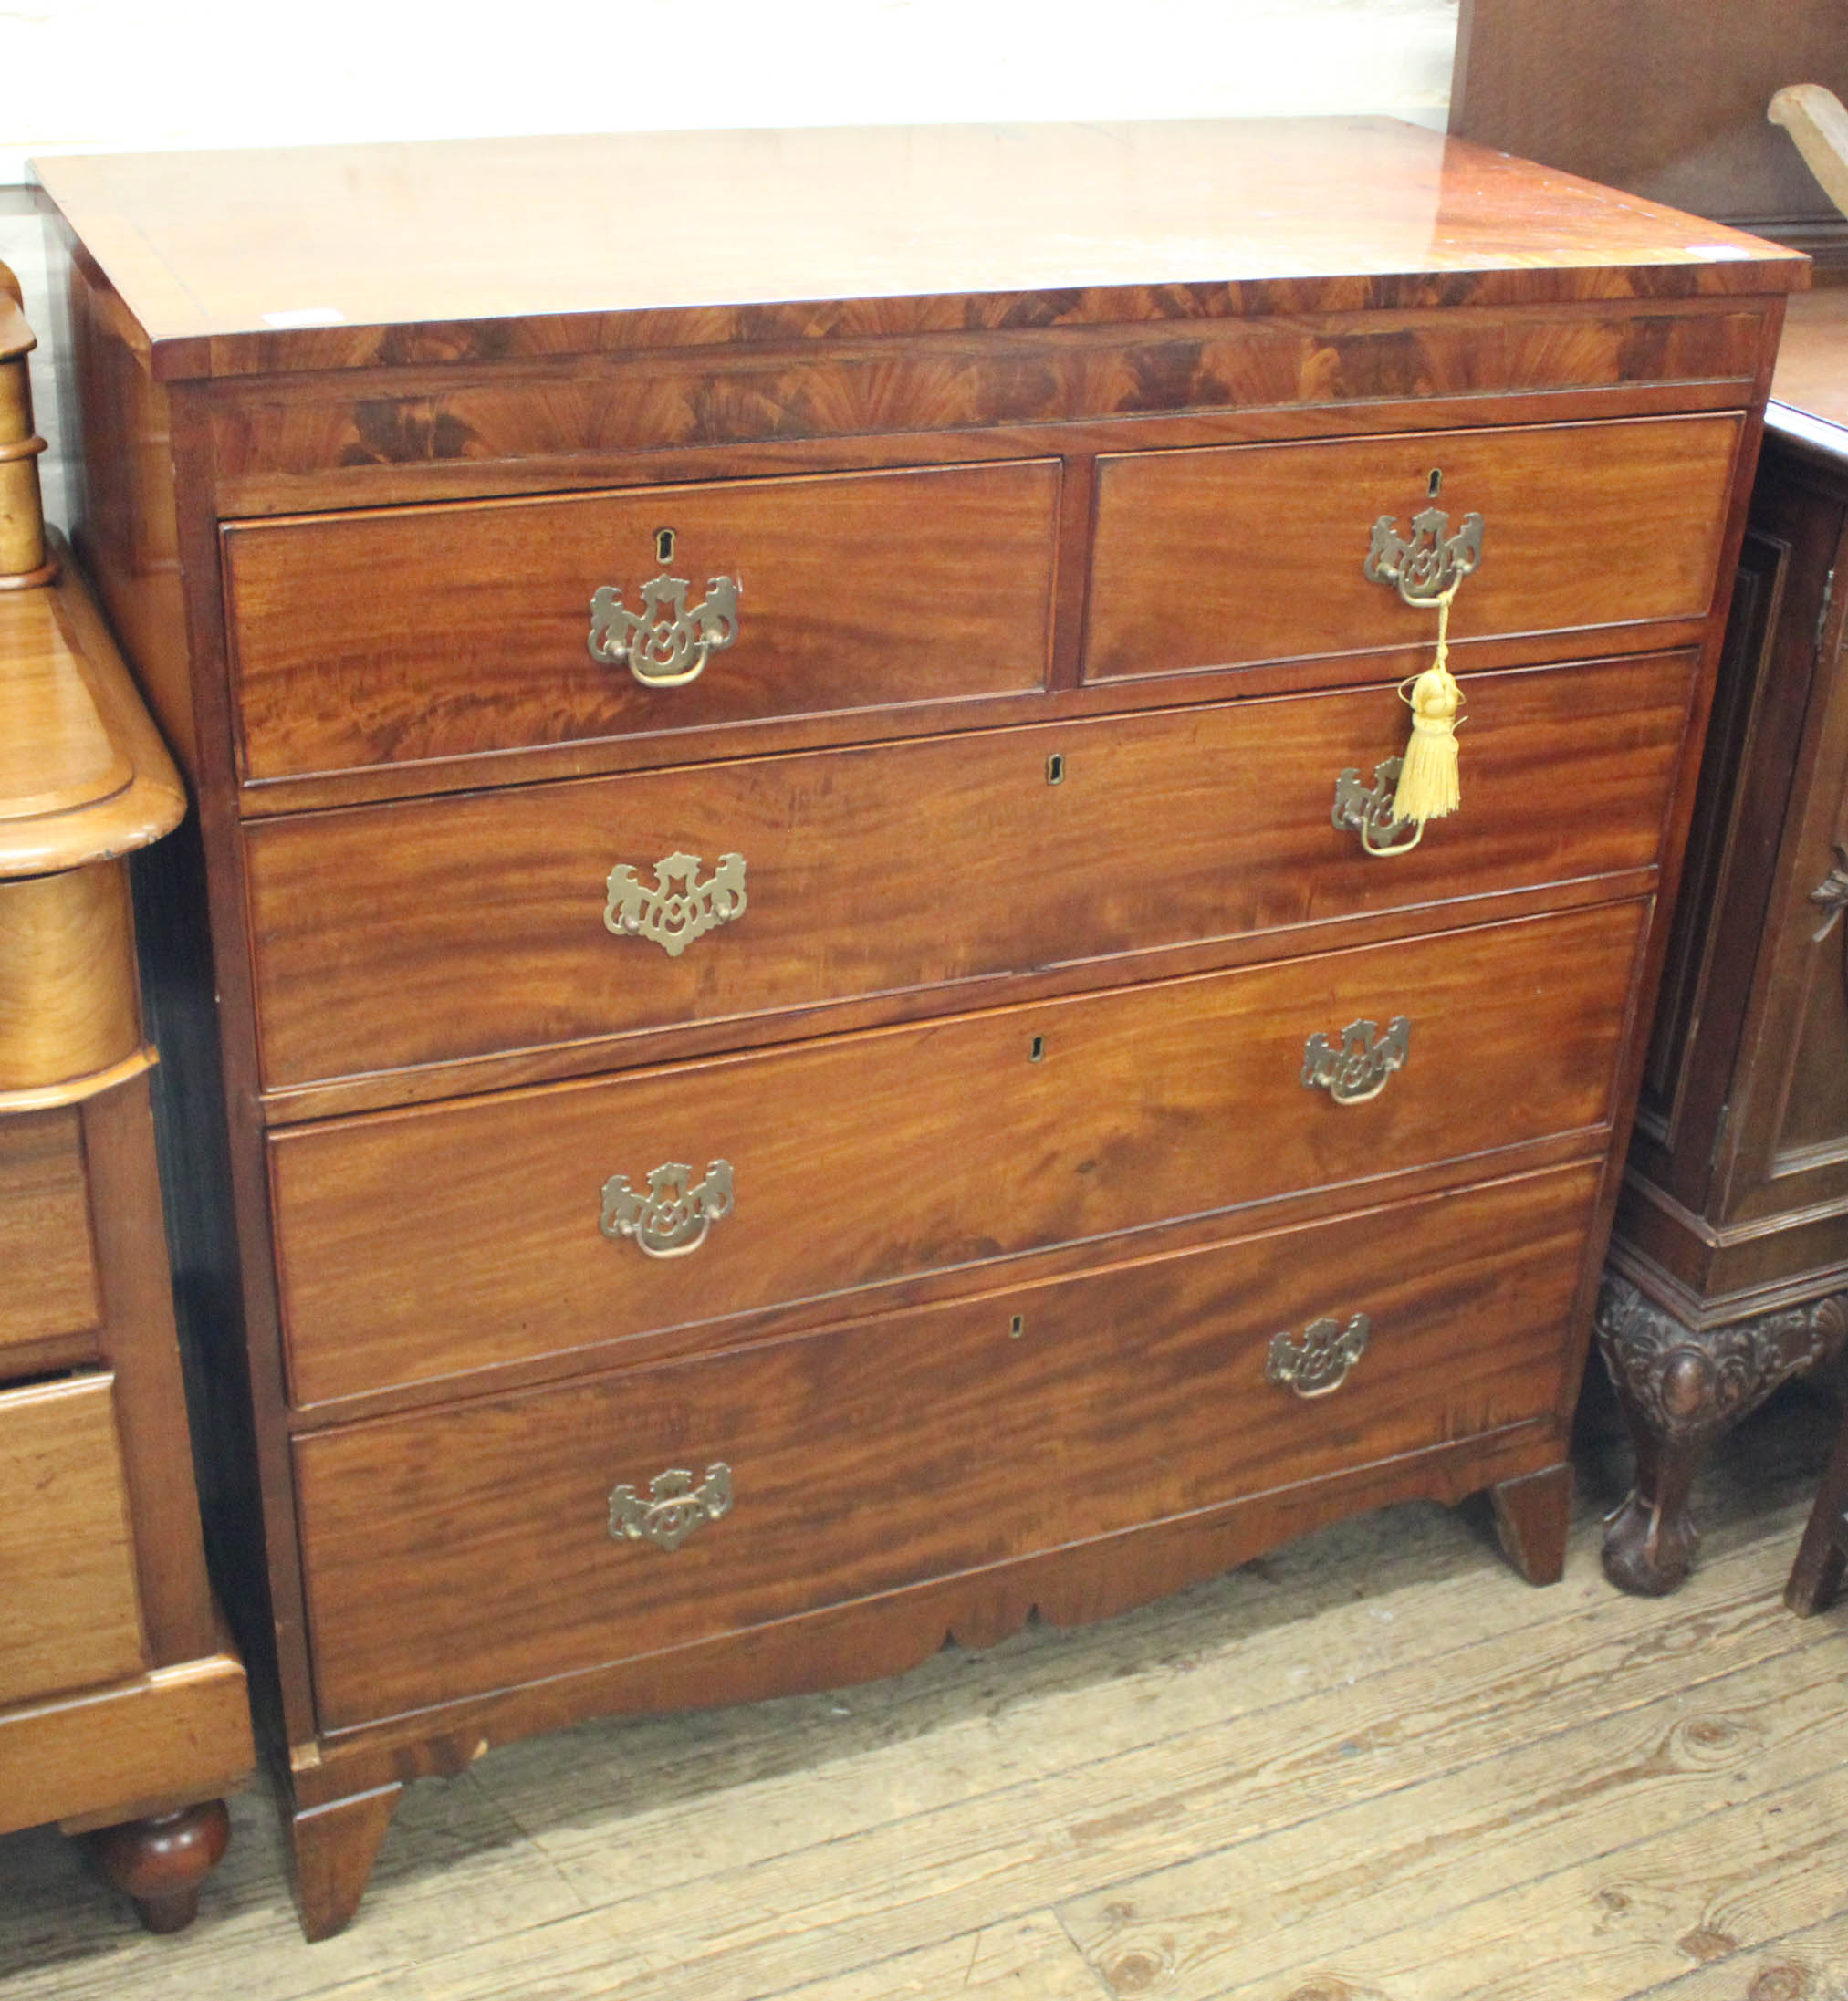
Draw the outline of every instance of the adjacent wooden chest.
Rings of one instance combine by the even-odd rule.
[[[205,805],[197,881],[221,1002],[167,1012],[204,1119],[222,1088],[235,1242],[200,1221],[246,1318],[259,1515],[309,1933],[346,1922],[404,1780],[591,1710],[711,1703],[893,1671],[943,1643],[1123,1607],[1359,1506],[1494,1487],[1509,1548],[1536,1579],[1558,1574],[1570,1481],[1564,1448],[1713,674],[1791,256],[1408,127],[1316,125],[709,137],[47,164],[71,240],[90,479],[86,545]],[[1465,694],[1461,810],[1415,833],[1383,805],[1438,616],[1378,569],[1383,528],[1429,558],[1477,535],[1449,619]],[[669,214],[684,261],[635,255],[628,218]],[[266,223],[259,251],[214,208],[223,179]]]

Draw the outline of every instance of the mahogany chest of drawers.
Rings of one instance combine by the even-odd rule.
[[[403,1782],[591,1711],[699,1704],[894,1672],[943,1643],[1109,1613],[1355,1508],[1492,1487],[1516,1560],[1556,1576],[1570,1486],[1564,1447],[1681,842],[1781,308],[1801,259],[1472,147],[1381,121],[658,137],[47,164],[43,179],[69,231],[89,487],[84,544],[200,793],[222,1073],[199,1059],[211,1014],[174,992],[175,1068],[223,1100],[232,1239],[217,1288],[245,1318],[253,1477],[306,1923],[318,1935],[350,1915]],[[1376,774],[1407,742],[1400,683],[1430,662],[1438,617],[1406,582],[1424,559],[1457,574],[1449,653],[1466,693],[1461,810],[1411,837]]]

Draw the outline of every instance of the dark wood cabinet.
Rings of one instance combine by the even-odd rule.
[[[1740,562],[1687,862],[1598,1319],[1599,1336],[1638,1443],[1638,1488],[1609,1529],[1605,1561],[1614,1579],[1633,1590],[1665,1592],[1684,1578],[1697,1541],[1687,1489],[1706,1446],[1790,1376],[1841,1348],[1848,1324],[1848,289],[1832,286],[1792,301]]]

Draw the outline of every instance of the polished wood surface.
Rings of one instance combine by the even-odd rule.
[[[636,732],[666,733],[741,720],[977,697],[1040,687],[1048,663],[1059,464],[1055,462],[646,489],[625,494],[233,526],[224,534],[242,764],[253,779]],[[640,613],[643,584],[666,573],[690,583],[686,602],[699,605],[712,578],[738,585],[736,638],[686,686],[652,689],[589,653],[592,593],[614,586],[623,608]],[[660,533],[673,537],[671,561],[657,553]]]
[[[390,1103],[402,1080],[366,1073],[697,1024],[721,1047],[750,1016],[783,1016],[799,1032],[806,1010],[865,995],[891,1013],[986,995],[1002,977],[1272,933],[1271,949],[1386,912],[1466,914],[1468,901],[1650,868],[1682,743],[1692,661],[1686,653],[1471,678],[1465,810],[1384,866],[1330,820],[1338,772],[1373,769],[1403,747],[1404,704],[1387,688],[1113,718],[266,821],[246,836],[250,908],[266,1082],[278,1088],[357,1072],[364,1099]],[[726,851],[744,855],[747,909],[673,956],[605,928],[605,879],[620,861],[653,885],[657,863],[680,851],[701,856],[703,881]],[[1573,740],[1573,788],[1546,782],[1566,732]]]
[[[364,1120],[298,1128],[272,1141],[274,1198],[291,1382],[301,1403],[816,1298],[1371,1177],[1575,1131],[1600,1146],[1644,911],[1634,903],[820,1044]],[[737,1204],[689,1259],[658,1260],[590,1228],[605,1179],[621,1172],[639,1192],[659,1162],[731,1162]],[[1301,1081],[1308,1039],[1366,1018],[1383,1029],[1401,1014],[1412,1024],[1406,1063],[1371,1102],[1342,1106]],[[1210,1150],[1176,1142],[1178,1135],[1209,1133]]]
[[[1488,303],[1785,287],[1801,281],[1800,263],[1715,228],[1414,127],[1373,119],[676,133],[42,160],[37,177],[145,332],[156,379],[591,350],[608,344],[673,344],[1111,319],[1194,317],[1196,291],[1245,290],[1271,310],[1472,299]],[[673,255],[651,248],[663,216],[673,218]]]
[[[0,1704],[134,1675],[149,1664],[137,1596],[131,1527],[117,1430],[113,1381],[107,1375],[90,1376],[0,1391],[0,1567],[7,1579],[9,1611],[0,1637]]]
[[[1484,516],[1481,566],[1458,592],[1450,624],[1455,640],[1698,615],[1710,599],[1740,425],[1736,416],[1633,423],[1433,434],[1352,442],[1104,457],[1098,465],[1097,519],[1084,675],[1091,679],[1402,645],[1434,630],[1435,618],[1363,573],[1373,522],[1390,516],[1409,535],[1412,517],[1428,506],[1446,510],[1453,532],[1472,511]],[[1150,616],[1151,604],[1175,606],[1174,621]],[[1227,548],[1250,552],[1246,562],[1225,560]]]
[[[1792,299],[1773,382],[1773,396],[1778,403],[1803,417],[1848,431],[1848,281],[1818,286],[1813,292]],[[1837,447],[1848,453],[1848,436]]]
[[[625,208],[650,182],[572,174],[505,241],[495,206],[523,174],[616,158],[627,141],[386,151],[405,176],[452,166],[466,260],[420,196],[388,213],[360,154],[256,162],[276,256],[216,252],[228,207],[172,206],[167,166],[52,169],[102,422],[84,534],[153,686],[182,720],[202,801],[197,865],[175,866],[210,917],[159,976],[201,1118],[226,1115],[223,1203],[195,1173],[188,1259],[214,1308],[241,1295],[253,1433],[243,1487],[226,1496],[267,1611],[252,1627],[275,1654],[304,1925],[325,1934],[351,1914],[397,1787],[601,1707],[652,1710],[893,1672],[955,1634],[986,1645],[1039,1614],[1076,1621],[1207,1575],[1316,1520],[1526,1481],[1502,1508],[1518,1560],[1545,1577],[1568,1498],[1559,1474],[1791,259],[1504,161],[1393,128],[1026,134],[981,202],[945,171],[919,208],[876,161],[966,162],[997,135],[802,135],[772,144],[866,170],[826,203],[784,185],[776,224],[712,231],[714,255],[642,269],[556,234],[585,197]],[[1181,1478],[1216,1465],[1216,1498],[1163,1515],[1163,1445],[1145,1427],[1097,1415],[1086,1435],[1130,1468],[1119,1526],[1087,1542],[1033,1541],[1002,1564],[935,1574],[979,1537],[989,1496],[1008,1524],[1091,1520],[1104,1503],[1076,1464],[1039,1502],[932,1423],[941,1372],[922,1346],[888,1353],[879,1329],[984,1314],[1010,1285],[1133,1300],[1081,1344],[1100,1382],[1129,1386],[1139,1350],[1189,1337],[1150,1301],[1155,1266],[1264,1225],[1317,1244],[1356,1202],[1468,1207],[1485,1176],[1580,1172],[1571,1253],[1546,1261],[1551,1333],[1517,1340],[1505,1424],[1434,1416],[1447,1341],[1499,1368],[1500,1318],[1441,1306],[1443,1231],[1405,1267],[1383,1224],[1352,1255],[1373,1284],[1428,1288],[1418,1403],[1432,1425],[1384,1457],[1305,1403],[1305,1471],[1280,1488],[1247,1464],[1224,1399],[1186,1419]],[[762,1434],[822,1439],[817,1491],[855,1459],[851,1433],[807,1424],[769,1358],[834,1350],[879,1358],[907,1465],[934,1455],[954,1490],[905,1516],[925,1573],[798,1619],[611,1659],[585,1597],[517,1611],[523,1568],[545,1572],[528,1489],[560,1477],[537,1431],[485,1513],[518,1527],[470,1567],[500,1597],[480,1657],[424,1573],[440,1537],[407,1527],[400,1621],[351,1674],[301,1568],[393,1533],[390,1496],[444,1470],[364,1442],[473,1438],[488,1412],[649,1405],[656,1371],[750,1381]],[[832,495],[818,573],[879,541],[882,497],[1007,476],[1049,482],[1028,588],[976,552],[945,600],[1039,650],[976,706],[968,680],[896,703],[861,632],[886,630],[803,600],[805,659],[752,717],[743,637],[707,669],[719,719],[639,729],[571,691],[592,686],[575,627],[533,648],[507,571],[444,540],[702,489],[717,544],[775,490]],[[1480,698],[1463,735],[1465,808],[1408,858],[1363,859],[1330,824],[1334,776],[1404,747],[1401,678],[1430,659],[1432,626],[1360,576],[1372,515],[1502,477],[1456,657]],[[723,1124],[791,1161],[763,1197],[740,1182],[736,1211],[673,1266],[596,1234],[601,1183],[714,1157],[687,1122]],[[604,878],[761,851],[749,910],[675,961],[603,927]],[[1337,1035],[1393,996],[1331,969],[1415,972],[1444,1003],[1376,1103],[1335,1108],[1300,1081],[1307,1037]],[[284,266],[346,288],[325,300],[264,298],[254,314],[366,323],[214,326]],[[691,218],[755,139],[675,140]],[[1127,613],[1143,629],[1117,650],[1133,671],[1084,679],[1087,645]],[[1333,479],[1272,469],[1384,467],[1353,507],[1323,512]],[[270,551],[339,551],[247,597]],[[1204,214],[1216,276],[1181,276],[1182,235]],[[934,518],[915,538],[940,574],[966,524]],[[710,1396],[657,1412],[690,1454]],[[742,1229],[773,1245],[753,1274],[723,1249]],[[1190,499],[1191,465],[1256,467]],[[1308,558],[1295,514],[1344,525]],[[475,620],[441,596],[450,576],[489,610]],[[418,631],[433,618],[448,660],[433,678]],[[1655,526],[1598,511],[1619,486]],[[323,206],[318,175],[346,173],[354,199]],[[738,1575],[767,1605],[801,1581]]]
[[[1848,93],[1848,52],[1835,0],[1787,0],[1756,14],[1717,0],[1462,0],[1449,119],[1453,132],[1832,256],[1848,255],[1848,230],[1810,174],[1791,139],[1766,120],[1770,99],[1785,86],[1811,81]]]
[[[102,1309],[89,1208],[80,1125],[77,1111],[65,1110],[0,1120],[0,1268],[9,1276],[0,1290],[0,1375],[25,1374],[32,1369],[47,1342],[72,1343],[71,1359],[92,1359]]]
[[[297,1446],[322,1721],[329,1728],[751,1627],[1092,1537],[1550,1413],[1558,1392],[1559,1336],[1596,1172],[1583,1168],[1221,1251],[1145,1264],[903,1319],[426,1417],[329,1433]],[[608,1494],[624,1481],[642,1494],[666,1466],[731,1465],[733,1508],[672,1551],[611,1539]],[[1272,1335],[1358,1311],[1373,1323],[1365,1350],[1324,1406],[1265,1379]],[[430,1642],[411,1653],[399,1641],[409,1621]],[[1338,1444],[1321,1420],[1339,1412]],[[1126,1348],[1120,1328],[1147,1330]]]
[[[12,1829],[68,1820],[73,1829],[106,1825],[126,1809],[136,1816],[233,1790],[247,1779],[252,1765],[248,1697],[244,1664],[222,1636],[213,1652],[98,1687],[0,1709],[0,1828]]]
[[[142,847],[176,826],[186,807],[180,778],[80,578],[68,569],[54,584],[32,590],[0,591],[0,699],[5,703],[8,727],[0,741],[0,881],[77,868]]]
[[[141,1044],[132,920],[127,868],[118,861],[0,882],[0,1091],[64,1085],[110,1068],[133,1055]]]

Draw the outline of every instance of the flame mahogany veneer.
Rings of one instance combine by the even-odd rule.
[[[1792,256],[1744,237],[1410,127],[1331,122],[669,136],[49,162],[43,180],[73,242],[91,562],[202,802],[203,840],[151,889],[196,931],[150,984],[185,1119],[196,1298],[244,1325],[245,1370],[214,1342],[250,1626],[266,1628],[304,1925],[319,1937],[350,1917],[403,1783],[588,1713],[720,1703],[899,1671],[943,1643],[1108,1614],[1360,1507],[1493,1488],[1509,1551],[1536,1582],[1558,1575],[1571,1481],[1564,1449],[1679,860]],[[1330,820],[1335,781],[1403,748],[1398,682],[1427,662],[1436,621],[1362,574],[1374,520],[1481,511],[1485,560],[1456,600],[1465,805],[1406,858],[1370,860]],[[647,689],[588,649],[592,593],[663,575],[736,585],[736,634],[683,687]],[[747,901],[676,954],[605,925],[606,876],[741,855]],[[1405,1019],[1404,1065],[1365,1103],[1303,1086],[1310,1037]],[[707,1240],[666,1262],[623,1237],[652,1169],[675,1162],[705,1191]],[[1277,1370],[1326,1321],[1297,1390]]]

